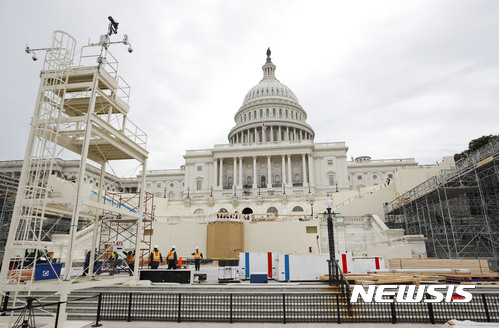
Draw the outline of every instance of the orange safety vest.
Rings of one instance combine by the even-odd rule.
[[[127,255],[127,263],[129,264],[134,263],[134,258],[133,254],[129,254],[131,255]]]
[[[174,260],[174,257],[175,251],[170,251],[168,256],[168,260]]]
[[[153,251],[152,254],[153,254],[153,258],[152,261],[160,262],[160,252],[158,251]]]
[[[200,259],[201,258],[201,254],[198,252],[196,252],[194,256],[195,259]]]

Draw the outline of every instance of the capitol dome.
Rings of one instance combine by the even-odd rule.
[[[249,90],[245,97],[242,105],[236,113],[235,118],[236,125],[229,133],[229,142],[232,144],[243,144],[247,145],[274,142],[293,142],[305,140],[313,141],[315,134],[313,130],[306,122],[307,115],[304,109],[300,105],[296,96],[291,89],[279,81],[275,76],[276,67],[271,60],[271,53],[270,48],[267,51],[267,58],[266,63],[262,66],[263,74],[262,80],[256,85]]]
[[[245,97],[243,102],[243,106],[254,100],[266,97],[281,97],[286,98],[298,103],[298,99],[291,89],[276,79],[274,74],[264,77],[260,82],[251,89],[249,91]],[[275,71],[275,65],[271,64],[273,65]]]

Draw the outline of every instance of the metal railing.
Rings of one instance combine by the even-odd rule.
[[[0,315],[5,316],[9,312],[19,312],[20,314],[16,322],[22,324],[20,325],[13,324],[17,327],[35,327],[35,319],[38,315],[35,311],[36,309],[43,310],[47,313],[54,315],[54,328],[57,328],[59,324],[60,310],[61,305],[65,303],[69,304],[70,303],[98,297],[98,309],[100,308],[102,294],[98,294],[90,296],[73,299],[66,301],[61,301],[45,303],[40,303],[36,298],[27,296],[26,299],[26,305],[24,306],[12,308],[8,308],[10,296],[10,292],[6,292],[3,296],[2,303],[0,310]],[[100,326],[98,323],[98,310],[97,312],[97,319],[96,324],[91,327],[96,327]],[[54,306],[56,306],[55,313],[53,313],[49,310]],[[25,325],[30,324],[32,325]]]
[[[351,288],[338,263],[336,260],[328,260],[329,282],[329,286],[335,286],[339,287],[342,295],[346,297],[348,304],[349,309],[350,307],[350,296]]]
[[[403,303],[393,299],[388,303],[365,303],[362,299],[348,306],[348,299],[337,293],[319,293],[309,294],[287,293],[262,293],[258,294],[246,293],[102,293],[97,312],[97,322],[101,320],[146,321],[166,321],[231,322],[278,322],[282,323],[293,322],[384,322],[388,323],[405,322],[436,323],[445,322],[451,319],[485,322],[499,322],[499,294],[475,294],[470,303],[424,303]]]

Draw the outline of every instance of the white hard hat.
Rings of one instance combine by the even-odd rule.
[[[157,249],[158,247],[158,245],[154,245],[154,248]]]
[[[175,245],[174,245],[171,247],[175,249]]]
[[[195,247],[195,249],[199,249],[199,247]]]

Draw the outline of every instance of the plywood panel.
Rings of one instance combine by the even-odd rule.
[[[208,224],[207,239],[207,256],[211,258],[237,258],[239,253],[244,251],[244,226],[242,222],[225,222],[212,222]]]

